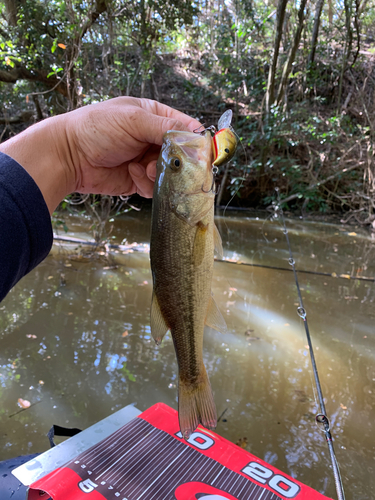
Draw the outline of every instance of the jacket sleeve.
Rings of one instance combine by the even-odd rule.
[[[22,277],[38,265],[48,254],[52,246],[53,238],[52,228],[50,215],[42,194],[34,180],[15,160],[0,152],[0,302],[9,291]]]

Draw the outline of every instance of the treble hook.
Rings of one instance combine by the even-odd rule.
[[[201,188],[204,193],[210,193],[212,190],[213,194],[217,194],[217,192],[215,188],[216,175],[218,172],[218,167],[216,166],[212,166],[212,173],[213,175],[212,184],[209,190],[207,192],[204,188],[204,183],[203,183]]]
[[[204,128],[204,124],[201,124],[200,126],[193,130],[193,133],[198,133],[203,134],[201,133],[205,132],[206,129]],[[199,132],[198,132],[201,127],[203,127],[203,131]]]
[[[201,125],[197,128],[193,130],[193,133],[199,133],[201,135],[205,134],[206,131],[209,130],[213,136],[216,132],[216,129],[214,125],[207,127],[206,127],[203,125],[205,124]],[[200,132],[198,132],[201,127],[203,127],[203,130]]]

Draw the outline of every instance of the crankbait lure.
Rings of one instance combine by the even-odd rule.
[[[220,118],[218,122],[218,131],[214,135],[212,140],[213,154],[214,160],[212,166],[219,167],[229,162],[234,155],[238,144],[237,138],[231,126],[232,116],[233,115],[232,110],[227,110]]]

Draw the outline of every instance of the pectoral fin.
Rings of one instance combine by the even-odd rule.
[[[207,235],[208,225],[203,224],[202,222],[198,222],[197,227],[196,233],[194,241],[193,255],[194,259],[194,265],[199,266],[203,261],[206,249],[206,241]]]
[[[168,326],[166,324],[161,312],[156,295],[154,292],[152,297],[151,312],[151,333],[157,345],[160,345],[161,342],[168,330]]]
[[[221,260],[223,259],[223,253],[222,240],[220,234],[216,225],[214,223],[214,246],[215,252],[218,258]]]
[[[222,333],[227,333],[227,326],[225,321],[213,297],[212,296],[209,305],[205,323],[208,326]]]

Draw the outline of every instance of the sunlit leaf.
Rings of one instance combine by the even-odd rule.
[[[54,39],[53,44],[51,48],[51,52],[54,53],[57,47],[57,39]]]
[[[63,49],[66,49],[66,45],[62,43],[58,43],[57,46]]]
[[[13,69],[14,65],[14,64],[12,60],[8,57],[5,58],[6,65],[8,65],[12,67]]]

